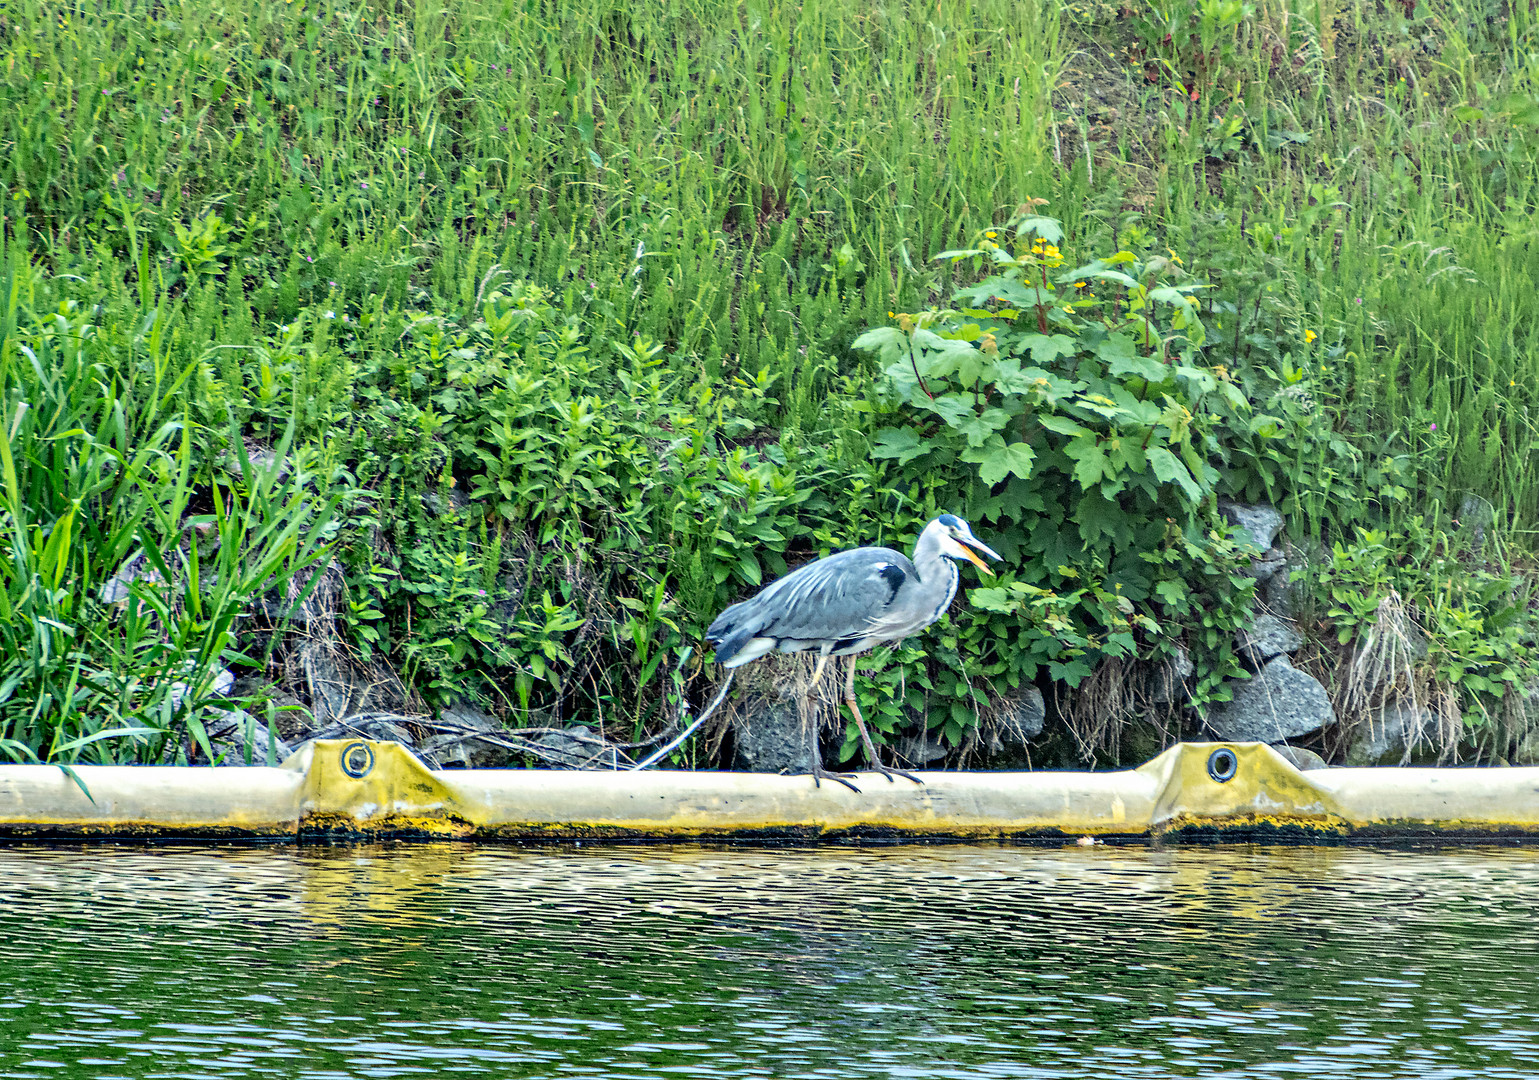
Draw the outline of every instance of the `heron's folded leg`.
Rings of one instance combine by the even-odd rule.
[[[855,659],[851,656],[845,687],[845,701],[852,713],[866,753],[872,769],[886,777],[890,782],[894,782],[894,776],[902,776],[921,786],[924,782],[920,778],[904,770],[888,768],[881,762],[874,745],[864,724],[855,696],[853,683],[855,671]]]
[[[820,655],[814,671],[809,681],[807,693],[810,695],[813,690],[818,686],[823,672],[828,659],[829,654],[825,652]]]

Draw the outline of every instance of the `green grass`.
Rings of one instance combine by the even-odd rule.
[[[113,296],[149,248],[148,294],[218,277],[262,318],[288,321],[309,304],[398,307],[419,287],[453,310],[466,311],[492,266],[564,290],[566,303],[601,313],[608,332],[653,336],[718,379],[726,368],[772,366],[792,377],[844,342],[849,327],[913,291],[930,251],[1051,182],[1045,131],[1049,92],[1063,52],[1053,8],[1021,3],[870,6],[838,2],[810,4],[443,4],[350,6],[335,4],[23,5],[14,11],[0,95],[7,152],[0,177],[10,205],[49,264]],[[869,267],[859,286],[836,295],[824,266],[847,243]]]

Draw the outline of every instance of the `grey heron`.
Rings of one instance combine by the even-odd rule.
[[[954,560],[966,559],[988,573],[993,573],[975,551],[999,561],[1000,556],[974,536],[966,522],[949,512],[930,521],[920,533],[912,559],[893,549],[872,546],[843,551],[809,563],[772,582],[751,598],[726,608],[709,626],[705,639],[715,646],[715,660],[730,670],[773,652],[820,651],[812,685],[817,685],[829,656],[847,656],[911,636],[941,618],[958,587],[959,571]],[[843,696],[853,716],[871,767],[892,782],[896,774],[922,784],[917,776],[881,764],[854,696],[854,663],[850,663]],[[810,750],[814,783],[826,776],[858,791],[845,777],[824,771],[815,736]]]

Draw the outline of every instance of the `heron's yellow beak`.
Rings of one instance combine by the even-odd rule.
[[[991,569],[969,546],[963,544],[961,549],[966,558],[984,572],[991,575],[994,573]]]

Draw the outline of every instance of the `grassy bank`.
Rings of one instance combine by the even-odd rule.
[[[1133,14],[1092,4],[667,4],[562,3],[8,5],[0,14],[0,135],[8,314],[1,363],[16,484],[8,486],[8,603],[59,594],[9,650],[0,719],[11,755],[160,758],[197,728],[216,667],[299,688],[306,634],[413,712],[472,700],[519,724],[587,723],[622,741],[661,730],[713,677],[693,649],[719,607],[810,554],[860,542],[903,543],[937,509],[967,514],[1021,569],[1014,579],[1063,596],[1067,580],[997,504],[998,491],[955,463],[880,456],[879,430],[925,426],[854,338],[943,302],[977,270],[930,258],[1006,220],[1026,197],[1043,197],[1079,256],[1176,254],[1199,283],[1206,340],[1191,362],[1225,373],[1280,434],[1212,447],[1211,495],[1276,502],[1313,566],[1304,587],[1326,677],[1391,602],[1408,604],[1433,645],[1415,675],[1450,692],[1467,736],[1496,753],[1495,724],[1529,669],[1526,586],[1538,493],[1528,465],[1539,434],[1539,258],[1532,216],[1539,191],[1539,20],[1526,6],[1242,4],[1165,0]],[[1104,626],[1019,634],[1003,613],[962,607],[924,649],[909,646],[861,691],[889,734],[926,725],[961,746],[991,703],[1033,682],[1078,681],[1113,656]],[[1149,592],[1129,656],[1195,648],[1218,681],[1234,664],[1224,624]],[[1210,548],[1211,498],[1190,507],[1176,577],[1240,569],[1235,554]],[[154,552],[159,578],[107,590],[126,558]],[[213,532],[228,566],[209,576],[198,545]],[[75,358],[76,374],[61,381],[44,345]],[[323,583],[311,571],[321,540],[335,561]],[[221,589],[225,624],[203,612],[209,588]],[[327,617],[291,626],[323,596]]]

